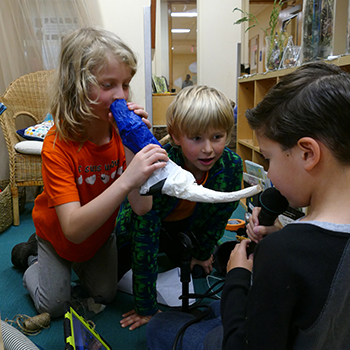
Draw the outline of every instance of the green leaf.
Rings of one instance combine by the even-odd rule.
[[[248,19],[247,17],[242,17],[242,18],[238,20],[235,22],[233,23],[236,24],[240,24],[249,20]]]
[[[256,26],[256,24],[254,24],[250,26],[244,31],[246,32],[252,28]]]
[[[242,9],[241,11],[241,9],[236,7],[237,8],[234,8],[232,12],[239,11],[242,13],[244,13]]]

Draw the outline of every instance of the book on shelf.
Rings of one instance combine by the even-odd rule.
[[[243,173],[243,179],[244,187],[248,187],[260,184],[264,190],[269,187],[272,187],[273,185],[270,180],[267,176],[267,173],[262,166],[249,160],[245,160],[245,163],[247,171]],[[279,219],[283,226],[305,215],[302,209],[297,208],[293,208],[289,206],[287,210],[283,214],[279,215]],[[260,206],[259,195],[261,194],[257,194],[253,196],[246,199],[247,211],[251,213],[255,206]]]
[[[256,163],[248,160],[245,160],[246,169],[246,173],[243,174],[243,178],[248,184],[253,185],[260,183],[263,187],[265,189],[272,186],[272,184],[270,180],[269,180],[267,176],[267,172],[265,170],[262,165]]]

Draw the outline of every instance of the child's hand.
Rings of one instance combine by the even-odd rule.
[[[146,146],[136,154],[128,165],[123,175],[124,181],[127,181],[130,189],[134,189],[140,187],[150,176],[155,170],[166,166],[166,163],[169,159],[165,150],[159,146],[154,144],[150,144]]]
[[[247,247],[250,241],[246,239],[241,241],[241,243],[236,244],[234,249],[231,252],[229,260],[227,266],[227,272],[228,272],[232,269],[237,267],[241,267],[246,269],[250,271],[252,271],[253,265],[253,254],[250,254],[249,258],[247,258]]]
[[[153,128],[151,122],[146,118],[148,118],[148,114],[144,109],[143,107],[137,104],[132,102],[128,102],[127,105],[129,110],[135,111],[133,112],[138,115],[142,118],[142,120],[146,125],[148,128],[149,129]]]
[[[208,275],[212,272],[213,268],[212,264],[213,262],[213,255],[211,255],[211,256],[208,260],[204,261],[201,261],[194,258],[191,259],[191,272],[194,266],[195,265],[199,265],[203,268],[206,275]]]
[[[249,238],[253,241],[257,243],[265,237],[266,235],[279,230],[283,227],[282,226],[280,222],[277,218],[273,226],[260,226],[259,223],[258,216],[260,212],[261,208],[257,207],[253,208],[253,209],[251,217],[249,218],[249,222],[246,227],[246,231]]]
[[[147,324],[152,317],[152,315],[146,316],[142,316],[136,313],[134,309],[122,315],[123,319],[120,322],[122,328],[129,326],[129,330],[133,330],[143,325]],[[162,312],[159,309],[157,313]]]
[[[143,107],[137,104],[132,102],[128,102],[127,105],[129,110],[133,111],[136,114],[141,117],[141,118],[148,128],[150,129],[152,126],[151,122],[147,119],[148,117],[148,113],[145,111]],[[119,132],[117,126],[112,113],[110,112],[109,111],[108,118],[109,121],[117,131],[118,132]]]
[[[143,107],[133,102],[128,102],[127,105],[129,110],[133,111],[134,113],[138,115],[142,118],[148,119],[148,114],[144,109]]]

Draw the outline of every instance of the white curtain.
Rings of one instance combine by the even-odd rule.
[[[61,36],[66,32],[82,26],[92,25],[101,26],[101,18],[98,4],[96,0],[0,0],[0,96],[4,92],[7,86],[14,80],[24,74],[40,70],[56,68]]]

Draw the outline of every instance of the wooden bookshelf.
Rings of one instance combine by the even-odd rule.
[[[259,151],[259,147],[255,133],[251,129],[245,117],[245,111],[254,107],[260,102],[271,88],[277,83],[281,77],[290,73],[297,68],[295,66],[294,68],[284,69],[242,77],[238,78],[238,95],[237,118],[237,128],[236,149],[236,153],[239,154],[243,161],[244,171],[246,171],[244,160],[250,160],[263,166],[265,170],[268,170],[268,163]],[[334,63],[350,73],[350,55],[342,55],[332,60],[328,60],[325,62]],[[246,208],[246,199],[241,200],[241,205]]]
[[[264,166],[265,170],[267,170],[268,165],[262,156],[259,150],[259,146],[254,132],[250,128],[245,117],[245,111],[256,106],[264,97],[271,88],[277,83],[281,77],[290,73],[297,68],[288,68],[264,73],[247,76],[245,76],[238,78],[238,87],[237,128],[236,152],[240,155],[243,161],[250,160]],[[331,60],[324,61],[335,64],[350,72],[350,55],[343,55]],[[244,172],[246,170],[244,164]]]

